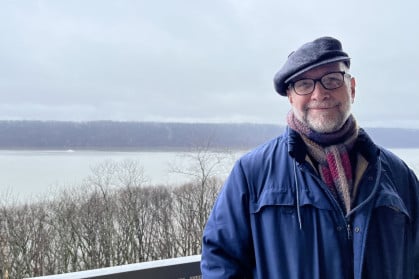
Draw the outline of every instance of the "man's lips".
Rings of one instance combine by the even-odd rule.
[[[336,104],[332,104],[330,105],[313,106],[309,106],[308,109],[311,110],[325,110],[337,108],[340,105]]]

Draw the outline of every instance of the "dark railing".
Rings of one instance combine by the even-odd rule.
[[[32,279],[36,278],[43,279],[79,279],[83,278],[108,279],[163,279],[167,278],[180,279],[190,279],[201,278],[200,274],[200,260],[201,258],[200,254],[195,256],[182,257],[155,261],[141,263],[124,265],[84,271],[38,277],[33,277]]]

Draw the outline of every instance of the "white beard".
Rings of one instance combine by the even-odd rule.
[[[349,117],[350,113],[351,104],[349,102],[349,105],[338,113],[333,115],[328,115],[327,113],[316,116],[312,116],[309,114],[309,110],[305,110],[303,114],[299,111],[294,108],[293,109],[294,114],[297,119],[302,122],[306,124],[311,129],[317,132],[322,133],[331,133],[339,130],[344,124]]]

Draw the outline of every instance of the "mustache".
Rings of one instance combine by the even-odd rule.
[[[315,102],[307,104],[305,107],[306,110],[311,109],[323,109],[335,107],[340,106],[340,103],[338,102],[332,101],[334,102],[328,101],[326,102]]]

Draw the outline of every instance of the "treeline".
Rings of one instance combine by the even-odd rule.
[[[224,179],[217,176],[217,169],[225,157],[208,152],[198,152],[194,157],[195,163],[186,169],[173,166],[172,171],[180,171],[191,176],[191,182],[178,186],[148,186],[141,166],[137,161],[104,162],[92,169],[92,173],[81,186],[57,193],[53,198],[35,203],[10,205],[10,200],[0,208],[0,267],[3,273],[7,272],[10,278],[21,278],[71,272],[120,265],[176,257],[200,254],[202,231],[216,196]]]
[[[29,121],[0,121],[0,149],[93,149],[146,150],[187,149],[197,146],[201,146],[203,142],[211,142],[212,148],[247,149],[258,145],[281,134],[285,127],[279,125],[259,124],[224,124],[190,123],[137,122],[94,121],[90,122]],[[414,147],[419,148],[419,129],[385,128],[369,128],[366,129],[379,144],[388,147],[401,148]]]
[[[283,128],[275,125],[241,124],[215,124],[181,123],[134,122],[95,121],[91,122],[68,122],[46,121],[0,121],[0,149],[116,149],[120,150],[131,149],[156,149],[160,150],[169,149],[189,149],[193,147],[200,146],[210,141],[213,148],[243,149],[257,145],[280,134]]]

